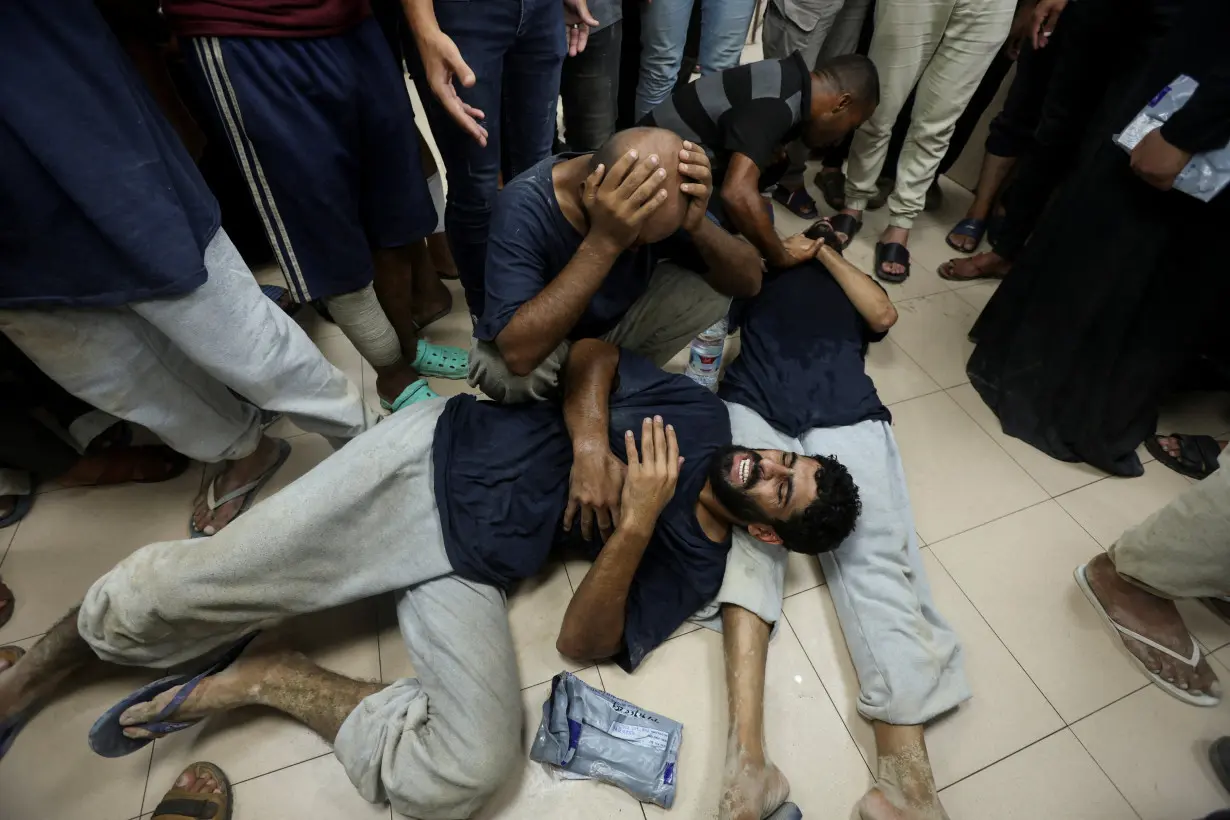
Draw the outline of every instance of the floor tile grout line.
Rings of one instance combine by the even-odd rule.
[[[150,745],[150,752],[145,781],[138,817],[139,818],[145,814],[145,804],[148,799],[154,761],[154,749],[157,743],[156,738]]]
[[[941,387],[936,390],[910,397],[888,404],[883,405],[887,408],[891,408],[909,401],[923,398],[937,394],[946,392],[946,388]],[[933,383],[934,379],[932,379]]]
[[[1069,725],[1069,730],[1077,742],[1102,773],[1107,780],[1122,798],[1139,820],[1144,820],[1140,812],[1115,781],[1104,768],[1101,763],[1075,731]]]
[[[1025,675],[1030,682],[1044,699],[1062,723],[1066,726],[1067,722],[1026,668],[989,621],[942,560],[933,550],[932,555],[977,614]]]
[[[994,760],[965,775],[937,790],[942,796],[943,792],[962,782],[971,778],[994,766],[1007,760],[1036,745],[1065,731],[1070,731],[1069,727],[1065,725],[1030,742],[1018,749]]]
[[[996,440],[993,434],[979,423],[978,420],[956,401],[955,397],[951,396],[949,392],[971,382],[966,382],[962,385],[957,385],[951,388],[946,388],[944,393],[949,394],[949,398],[953,400],[974,422],[983,433],[984,433],[1006,453],[1012,461],[1036,483],[1052,500],[1068,493],[1074,492],[1085,487],[1090,486],[1108,478],[1113,477],[1109,474],[1102,475],[1094,478],[1089,482],[1058,494],[1054,494],[1048,489],[1036,478],[1033,475],[1026,466],[1022,463],[1005,447]],[[1061,462],[1064,463],[1073,463],[1071,462]]]
[[[875,774],[872,770],[870,764],[863,755],[863,751],[846,720],[842,711],[838,706],[819,672],[793,626],[784,608],[780,616],[786,623],[808,662],[834,710],[846,731],[869,775],[875,780]]]
[[[1047,498],[1042,500],[1003,514],[979,524],[971,526],[967,528],[943,537],[934,541],[927,542],[926,544],[920,544],[920,548],[930,548],[940,545],[946,541],[968,533],[979,528],[1001,520],[1008,517],[1047,503],[1055,499]]]

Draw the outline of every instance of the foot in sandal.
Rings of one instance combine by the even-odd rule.
[[[937,272],[941,278],[951,281],[968,281],[982,279],[1002,279],[1010,272],[1012,263],[991,250],[968,258],[954,258],[942,264]]]
[[[1220,453],[1227,447],[1227,441],[1219,441],[1208,435],[1176,434],[1156,435],[1146,439],[1146,449],[1163,465],[1181,474],[1198,480],[1207,477],[1218,469]]]
[[[1111,621],[1119,627],[1119,637],[1125,648],[1149,673],[1176,690],[1169,693],[1187,701],[1216,701],[1222,695],[1220,682],[1185,625],[1173,601],[1154,595],[1121,577],[1106,554],[1098,554],[1084,567],[1084,576],[1089,590]],[[1163,651],[1125,634],[1122,630],[1129,630],[1167,650]],[[1189,662],[1194,655],[1198,660]]]
[[[154,811],[152,820],[194,820],[198,818],[209,818],[213,820],[231,820],[233,809],[231,785],[223,772],[214,764],[198,762],[190,765],[181,773],[171,788],[163,797]]]
[[[285,461],[289,454],[290,447],[287,443],[262,436],[256,449],[248,456],[227,463],[221,472],[207,483],[205,492],[197,499],[191,527],[193,535],[212,536],[240,515],[252,502],[264,483]]]

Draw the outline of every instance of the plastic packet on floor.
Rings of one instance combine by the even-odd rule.
[[[589,686],[574,675],[566,672],[553,678],[551,692],[543,706],[543,716],[530,752],[530,759],[559,767],[561,776],[570,779],[581,778],[594,779],[617,786],[641,801],[654,803],[668,809],[672,806],[676,789],[676,772],[683,727],[680,723],[646,710]]]
[[[1121,132],[1113,137],[1114,141],[1130,153],[1147,134],[1164,124],[1173,114],[1184,106],[1198,88],[1198,82],[1187,75],[1179,75],[1176,79],[1162,89]],[[1191,159],[1175,178],[1173,187],[1207,203],[1230,183],[1230,143],[1221,148],[1193,155]]]

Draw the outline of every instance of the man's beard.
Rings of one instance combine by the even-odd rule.
[[[763,523],[764,516],[747,493],[761,480],[759,469],[761,458],[759,454],[745,448],[731,445],[716,453],[712,458],[708,477],[715,496],[737,521],[745,523]],[[736,456],[745,453],[751,457],[752,463],[747,484],[741,487],[732,486],[730,482],[730,473]]]

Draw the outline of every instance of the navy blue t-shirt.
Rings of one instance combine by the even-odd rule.
[[[719,393],[723,399],[749,407],[782,433],[795,438],[810,428],[845,426],[871,419],[891,420],[890,412],[882,405],[871,378],[866,374],[864,361],[868,342],[881,340],[886,334],[874,334],[834,278],[820,262],[816,261],[767,275],[759,295],[739,305],[734,320],[742,327],[741,352],[726,370]]]
[[[505,588],[540,571],[554,546],[581,541],[564,535],[561,525],[567,500],[573,449],[560,406],[544,402],[503,406],[464,394],[450,399],[434,430],[434,460],[436,497],[448,558],[456,573],[463,578]],[[625,455],[624,432],[631,429],[639,437],[643,418],[657,414],[675,426],[681,453],[685,458],[674,496],[664,510],[632,582],[627,603],[623,651],[614,659],[629,671],[719,592],[730,542],[712,542],[702,531],[694,510],[713,454],[732,441],[727,411],[715,395],[681,375],[665,373],[634,353],[621,351],[617,386],[610,397],[609,446],[623,460]],[[592,559],[603,547],[598,542],[584,546]]]
[[[584,238],[563,214],[555,194],[552,176],[553,165],[581,154],[560,154],[543,160],[505,185],[496,202],[489,232],[485,276],[485,310],[475,326],[474,337],[492,342],[511,320],[518,308],[542,291],[570,262]],[[635,301],[646,292],[656,264],[667,258],[702,275],[707,269],[691,242],[682,232],[662,242],[628,249],[617,258],[601,286],[568,336],[570,340],[601,337],[615,327]]]
[[[108,306],[189,292],[205,282],[204,249],[220,225],[218,205],[171,125],[167,122],[91,0],[8,0],[0,4],[0,307]]]

